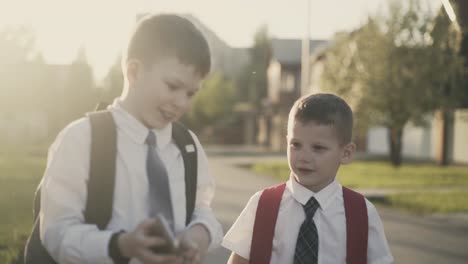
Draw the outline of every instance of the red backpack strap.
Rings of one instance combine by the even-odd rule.
[[[286,184],[281,184],[264,189],[259,199],[256,214],[253,231],[250,253],[250,264],[266,264],[270,263],[274,232],[279,208]]]
[[[343,196],[346,219],[347,245],[347,253],[346,264],[367,264],[368,233],[368,218],[366,202],[364,197],[360,194],[345,187],[343,187]]]

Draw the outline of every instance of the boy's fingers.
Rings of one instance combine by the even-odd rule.
[[[184,258],[185,263],[200,263],[200,254],[198,250],[193,248],[191,249],[187,249],[183,251],[182,255]]]
[[[192,248],[193,249],[188,249],[184,250],[183,255],[185,256],[183,257],[193,258],[198,252],[197,250]]]
[[[167,244],[167,242],[164,238],[157,236],[152,236],[147,238],[146,238],[144,242],[145,247],[161,246]]]
[[[138,225],[139,230],[140,229],[147,230],[149,228],[153,226],[156,222],[156,220],[154,219],[147,219],[143,221]]]
[[[198,246],[193,240],[186,236],[183,236],[181,239],[181,247],[184,249],[198,249]]]
[[[141,252],[141,260],[145,263],[167,263],[182,264],[183,259],[182,258],[175,255],[163,254],[155,254],[151,251],[147,250],[145,250]]]

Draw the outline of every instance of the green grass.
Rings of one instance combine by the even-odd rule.
[[[423,214],[428,213],[445,213],[468,212],[468,191],[464,192],[460,191],[451,191],[447,192],[425,192],[407,193],[387,195],[382,202],[385,205],[401,208],[411,211],[411,212]]]
[[[420,164],[406,164],[396,169],[388,163],[384,162],[370,161],[356,161],[352,163],[341,167],[338,173],[338,179],[341,184],[353,188],[414,188],[437,187],[453,187],[468,188],[468,167],[458,166],[440,167],[436,165]],[[289,169],[286,162],[269,162],[253,164],[251,168],[254,172],[267,175],[271,175],[280,179],[285,180],[289,177]]]
[[[23,247],[32,226],[32,203],[35,189],[42,176],[45,165],[45,157],[30,154],[24,156],[18,155],[14,152],[8,153],[3,152],[0,156],[0,252],[0,263],[12,263]]]
[[[402,193],[393,193],[375,201],[393,207],[402,208],[418,214],[423,213],[443,213],[468,212],[468,167],[456,166],[440,167],[436,165],[422,164],[406,164],[396,169],[388,163],[375,161],[357,161],[341,167],[338,173],[338,179],[341,184],[353,188],[388,188],[394,190],[402,190]],[[249,168],[258,174],[271,175],[280,179],[285,180],[289,178],[289,169],[286,162],[268,162],[254,164]]]

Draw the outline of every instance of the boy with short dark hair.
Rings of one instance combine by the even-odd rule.
[[[40,235],[42,243],[54,260],[59,263],[201,263],[208,248],[218,246],[222,237],[222,228],[213,213],[210,206],[214,193],[214,182],[209,172],[206,154],[196,136],[189,130],[195,144],[180,150],[171,136],[174,123],[189,110],[193,98],[210,69],[210,53],[207,41],[196,27],[186,19],[175,15],[150,15],[140,21],[131,36],[122,60],[124,79],[123,94],[106,110],[111,112],[117,131],[117,150],[115,166],[115,185],[113,198],[112,216],[105,230],[98,229],[96,225],[87,223],[83,214],[86,206],[90,151],[90,122],[88,117],[82,118],[68,125],[58,136],[49,151],[47,168],[42,183],[40,222]],[[152,249],[168,243],[162,236],[150,234],[155,224],[154,216],[160,213],[165,213],[175,233],[181,234],[181,253],[157,252]],[[192,168],[185,168],[182,151],[195,153],[197,162],[196,196],[194,201],[186,201],[184,179],[184,173]],[[188,202],[195,203],[193,213],[187,217],[186,208]],[[150,187],[153,181],[157,182],[156,187]]]
[[[380,218],[374,206],[360,195],[340,185],[335,178],[340,165],[350,163],[356,147],[352,141],[353,115],[347,103],[336,95],[328,94],[315,94],[298,99],[292,108],[289,115],[287,131],[287,154],[290,171],[290,178],[287,183],[272,187],[256,193],[250,200],[239,217],[224,238],[222,245],[233,252],[228,263],[252,263],[256,264],[273,263],[283,264],[314,263],[326,264],[347,263],[392,263],[393,259],[387,243]]]

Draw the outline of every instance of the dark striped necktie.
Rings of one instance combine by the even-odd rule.
[[[313,217],[316,211],[320,206],[316,199],[313,197],[311,197],[304,207],[303,206],[306,216],[306,218],[302,224],[298,236],[295,251],[294,260],[294,264],[316,264],[318,261],[318,235],[317,228],[314,221],[313,222]]]

